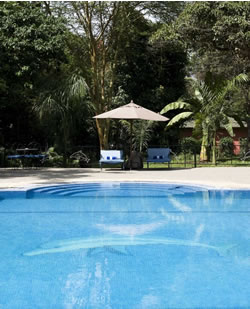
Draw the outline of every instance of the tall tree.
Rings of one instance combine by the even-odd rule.
[[[13,142],[16,138],[20,142],[24,139],[32,138],[32,133],[30,128],[35,126],[31,108],[36,95],[35,90],[39,77],[43,74],[48,74],[48,72],[58,70],[61,63],[65,61],[64,50],[63,50],[65,34],[66,29],[61,19],[48,14],[42,2],[27,2],[1,2],[0,5],[0,105],[0,124],[5,139],[4,143]]]
[[[181,34],[188,44],[196,50],[198,49],[200,53],[210,50],[226,51],[245,59],[245,58],[250,59],[250,45],[249,41],[250,25],[249,14],[250,16],[250,3],[246,1],[230,2],[223,1],[221,2],[205,1],[203,2],[193,2],[186,6],[185,10],[183,11],[178,20],[178,32]]]
[[[90,2],[85,1],[81,2],[73,2],[67,3],[68,15],[76,18],[73,23],[77,35],[81,36],[87,47],[87,55],[89,64],[89,69],[87,79],[90,91],[91,100],[97,114],[101,113],[109,109],[114,94],[113,87],[118,56],[119,49],[124,31],[125,26],[124,11],[125,5],[120,2]],[[108,144],[109,128],[109,120],[101,120],[97,119],[96,122],[101,148],[107,148]]]
[[[179,17],[177,22],[176,29],[178,34],[192,51],[196,53],[195,60],[196,72],[202,73],[209,70],[218,73],[223,73],[229,78],[243,72],[250,75],[250,42],[249,38],[250,34],[250,2],[246,1],[227,2],[225,1],[218,2],[208,1],[203,2],[192,2],[187,5],[182,13]],[[248,131],[248,146],[250,149],[250,110],[249,85],[241,90],[244,112],[241,119],[247,121]]]
[[[179,6],[161,2],[157,6],[145,1],[136,2],[130,1],[124,1],[100,2],[94,1],[90,2],[84,1],[82,2],[65,2],[61,4],[61,10],[66,9],[69,22],[77,35],[81,39],[83,48],[82,51],[86,56],[88,69],[86,72],[86,80],[90,89],[91,100],[97,114],[107,111],[111,108],[116,94],[119,87],[119,83],[117,74],[121,67],[120,64],[126,62],[130,55],[134,55],[132,49],[134,46],[132,42],[138,33],[144,27],[144,32],[149,30],[151,21],[146,19],[150,16],[157,16],[161,10],[158,7],[165,8],[165,18],[169,17],[169,20],[173,20],[176,16],[173,11],[179,12]],[[108,148],[108,140],[110,128],[110,120],[103,120],[97,119],[96,122],[101,148]],[[142,80],[142,74],[139,79],[143,82],[142,88],[146,89],[149,81]],[[148,36],[144,35],[139,38],[144,41],[148,40]],[[137,61],[141,52],[138,48]],[[134,82],[135,88],[139,83]],[[140,44],[144,48],[147,44]],[[130,93],[136,93],[135,89]],[[137,97],[140,90],[137,89]],[[145,68],[145,63],[141,60]],[[138,76],[136,74],[134,81]],[[133,68],[132,64],[129,68]],[[133,73],[129,72],[130,76]]]

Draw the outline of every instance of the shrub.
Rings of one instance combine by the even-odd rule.
[[[234,146],[233,139],[230,137],[224,137],[220,139],[219,144],[219,152],[221,156],[226,157],[232,157],[234,153]]]
[[[240,138],[240,155],[242,158],[249,149],[248,148],[248,139],[246,138]]]
[[[5,148],[1,147],[0,148],[0,167],[3,167],[4,166],[5,158]]]
[[[183,138],[181,141],[181,145],[182,151],[192,153],[199,153],[201,148],[201,141],[196,139],[192,137],[186,137],[188,138]]]

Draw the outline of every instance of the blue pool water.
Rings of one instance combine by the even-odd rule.
[[[185,308],[250,308],[250,191],[220,191],[203,188],[177,185],[138,183],[94,183],[86,184],[55,186],[39,188],[26,191],[0,191],[0,220],[1,224],[0,243],[0,309],[55,309],[66,308],[101,309],[145,309]]]

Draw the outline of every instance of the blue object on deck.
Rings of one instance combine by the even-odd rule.
[[[169,148],[148,148],[148,154],[147,163],[147,167],[149,167],[149,163],[163,163],[168,162],[168,164],[171,160],[170,155],[171,149]]]
[[[100,160],[99,161],[100,166],[102,169],[102,164],[122,164],[122,168],[124,167],[124,163],[123,152],[122,150],[101,150],[100,156],[101,156]]]
[[[23,155],[8,155],[7,158],[10,159],[19,159],[23,158]]]
[[[27,158],[31,158],[42,159],[46,157],[48,155],[38,154],[28,154],[30,155],[25,155],[22,157]]]
[[[38,162],[43,163],[48,156],[47,154],[41,154],[24,153],[27,151],[33,151],[34,149],[29,150],[28,148],[26,149],[22,149],[23,154],[22,152],[21,154],[9,155],[8,154],[7,159],[14,160],[20,160],[21,162],[21,166],[24,167],[24,166],[27,167],[29,163],[30,164],[33,166]]]

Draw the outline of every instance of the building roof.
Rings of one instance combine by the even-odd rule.
[[[190,121],[186,121],[183,126],[183,128],[194,128],[195,126],[195,121],[193,120],[188,120]],[[236,120],[230,117],[229,118],[229,119],[231,123],[233,128],[240,128],[241,126]],[[245,128],[246,126],[246,122],[242,121],[242,122],[244,126]]]

